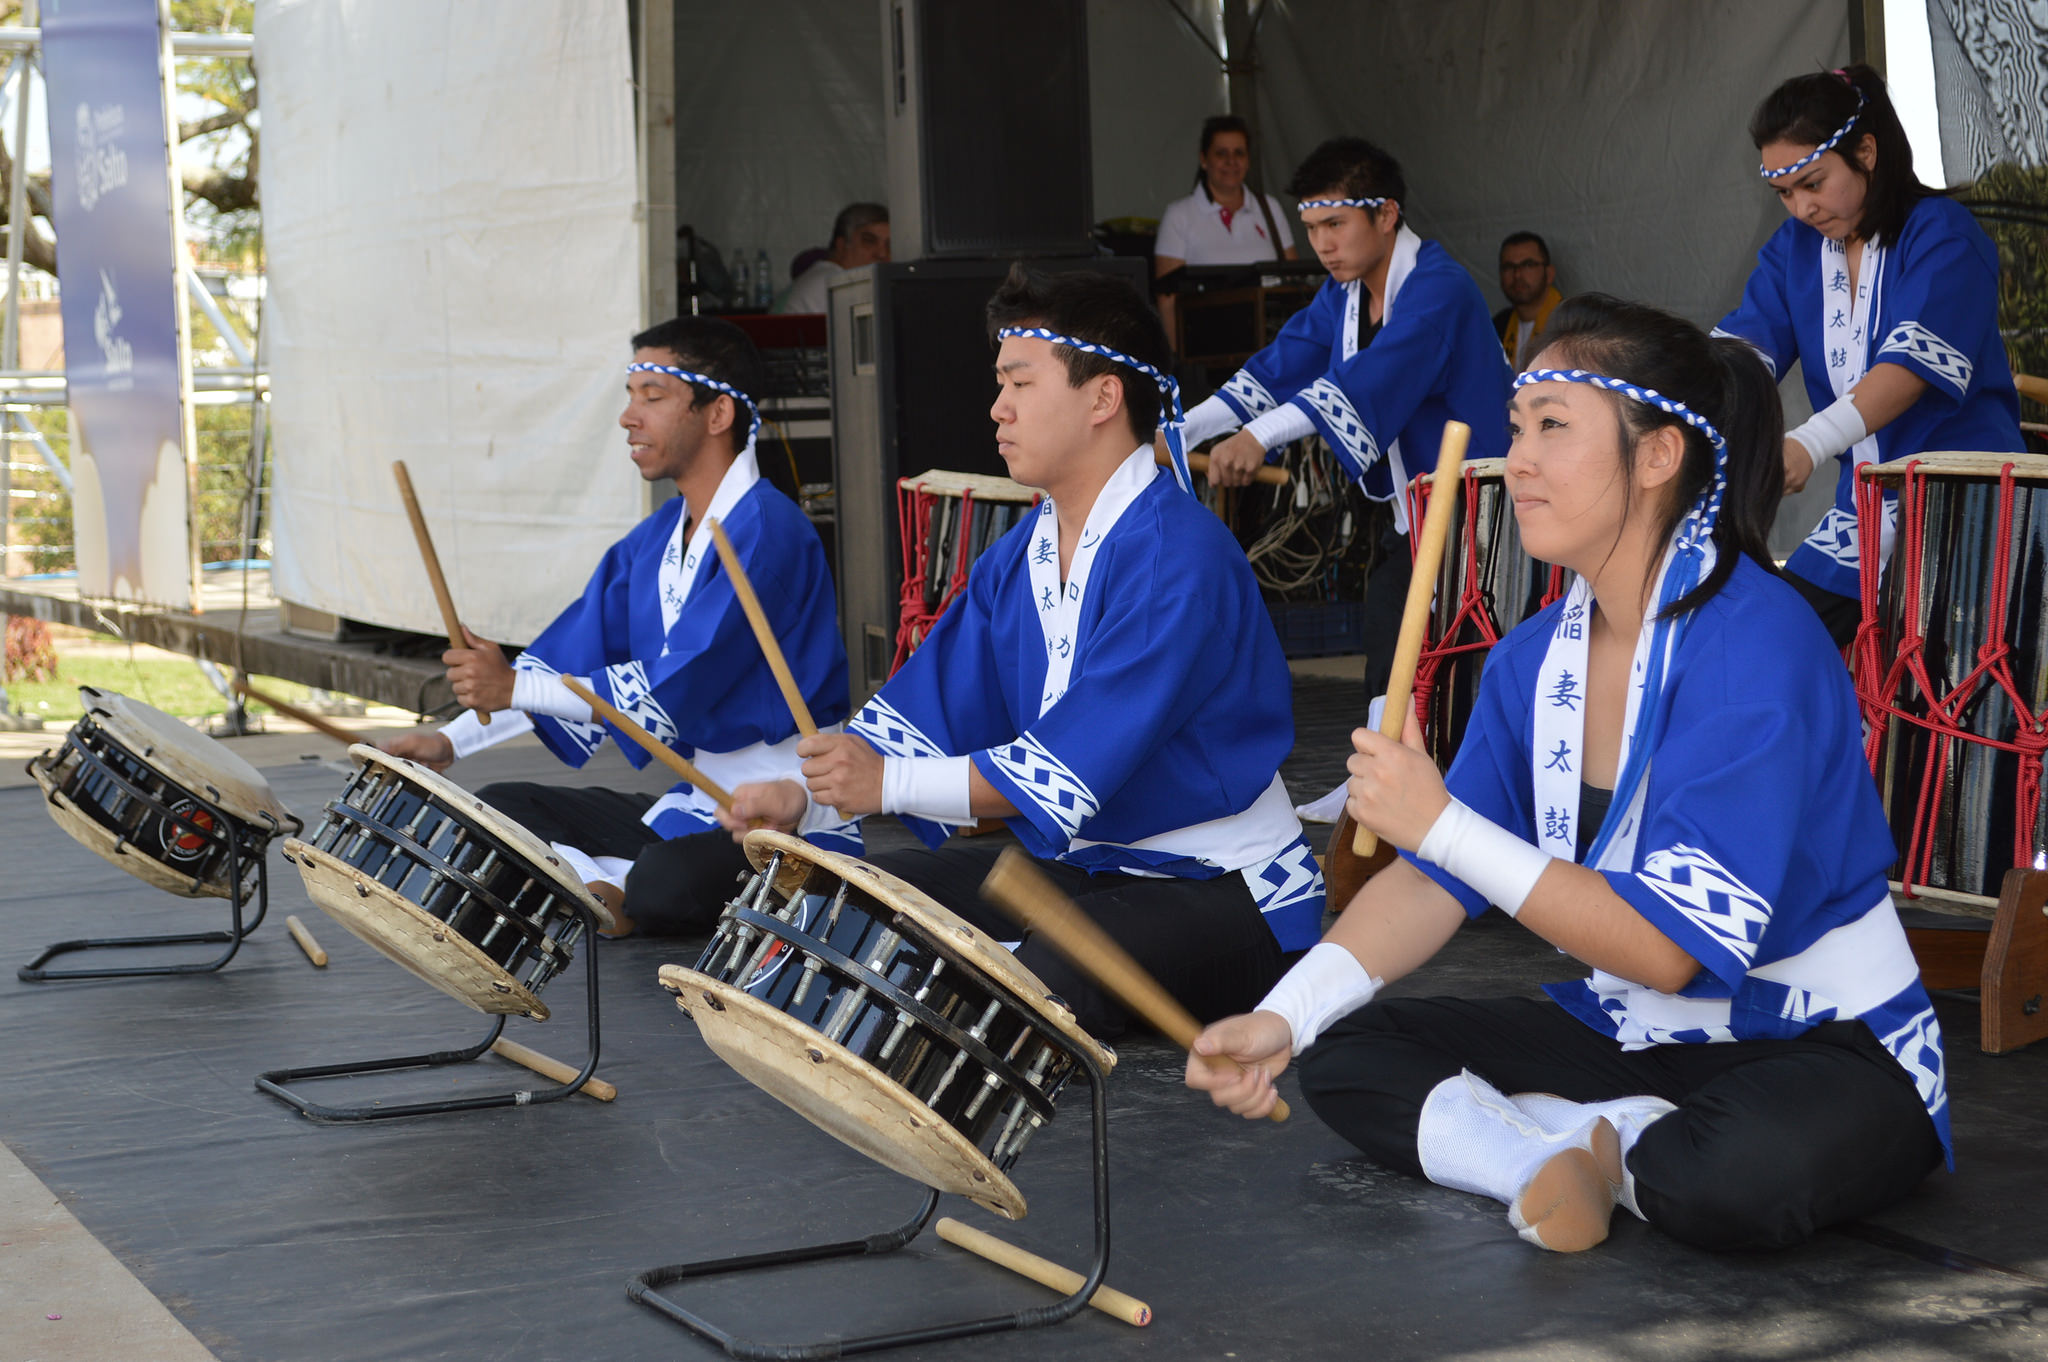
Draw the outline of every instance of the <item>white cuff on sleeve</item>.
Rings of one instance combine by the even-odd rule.
[[[882,801],[882,812],[897,815],[907,814],[942,822],[964,823],[973,821],[971,806],[971,760],[968,756],[908,758],[884,757]]]
[[[1182,429],[1186,447],[1191,450],[1205,442],[1240,427],[1241,421],[1234,409],[1218,396],[1211,396],[1186,412]]]
[[[516,709],[494,711],[489,726],[482,725],[474,711],[465,710],[442,728],[441,733],[448,738],[458,760],[531,731],[533,726],[528,714]]]
[[[1362,1006],[1374,997],[1385,981],[1373,977],[1347,948],[1328,941],[1317,944],[1276,984],[1255,1010],[1274,1012],[1286,1020],[1292,1031],[1291,1053],[1299,1056],[1330,1023]]]
[[[1868,432],[1851,394],[1844,396],[1815,414],[1800,426],[1788,432],[1788,438],[1795,440],[1806,450],[1816,469],[1826,460],[1843,454],[1867,436]]]
[[[1453,798],[1430,828],[1415,854],[1462,880],[1512,917],[1518,913],[1553,857],[1528,841],[1480,815]]]
[[[542,714],[572,722],[589,723],[595,717],[589,704],[569,691],[557,675],[524,669],[515,671],[512,708],[528,714]]]
[[[1306,438],[1317,433],[1313,421],[1301,408],[1290,403],[1283,404],[1245,424],[1244,431],[1258,440],[1262,447],[1270,451],[1295,440]]]

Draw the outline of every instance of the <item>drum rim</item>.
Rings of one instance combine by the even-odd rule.
[[[420,763],[388,753],[365,742],[351,745],[347,753],[360,770],[376,764],[434,794],[452,814],[481,824],[480,830],[506,844],[573,899],[591,911],[602,931],[617,931],[618,923],[611,910],[568,870],[560,856],[528,830],[469,791]]]
[[[94,728],[189,795],[201,796],[244,823],[260,823],[266,816],[275,819],[281,829],[287,821],[303,829],[303,823],[278,799],[264,775],[244,758],[214,738],[131,696],[82,684],[77,688],[85,712],[78,723],[92,719]],[[163,731],[153,730],[148,719],[132,711],[142,711],[163,721]],[[217,758],[224,770],[206,770],[201,758]],[[66,746],[76,741],[77,724],[66,734]]]
[[[947,1188],[1009,1219],[1022,1219],[1027,1210],[1027,1201],[1011,1179],[988,1155],[906,1087],[842,1044],[739,988],[680,965],[667,964],[657,970],[659,984],[675,995],[678,1008],[704,1033],[704,1028],[684,993],[684,988],[716,994],[724,1009],[751,1018],[812,1050],[821,1052],[876,1091],[889,1094],[958,1159],[973,1166],[986,1180],[987,1191],[973,1192]],[[784,1105],[855,1152],[903,1176],[919,1177],[885,1163],[819,1124],[809,1114],[785,1102],[725,1060],[763,1094]]]
[[[1932,451],[1885,462],[1864,464],[1859,470],[1861,476],[1882,481],[1902,480],[1909,465],[1914,466],[1916,476],[1938,475],[1956,477],[2000,478],[2005,464],[2012,464],[2014,479],[2022,481],[2048,481],[2048,456],[2028,452],[2010,453],[1963,451]]]
[[[759,872],[778,851],[788,861],[801,860],[861,886],[875,899],[920,923],[935,942],[1035,1013],[1093,1059],[1108,1074],[1116,1063],[1115,1053],[1081,1028],[1073,1014],[1014,954],[910,884],[859,858],[823,849],[794,836],[770,829],[757,829],[747,834],[744,845],[749,860]],[[781,887],[783,875],[778,873],[777,888]]]
[[[184,898],[234,898],[233,887],[226,882],[225,869],[219,879],[203,879],[177,870],[174,866],[142,851],[137,845],[99,822],[75,800],[64,794],[52,778],[50,767],[59,749],[48,750],[29,761],[27,770],[44,795],[55,822],[78,843],[112,865],[157,888]],[[135,850],[133,858],[115,849],[124,843]]]

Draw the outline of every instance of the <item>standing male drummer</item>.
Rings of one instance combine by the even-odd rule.
[[[941,844],[954,826],[1001,817],[1049,877],[1197,1016],[1217,1016],[1258,997],[1291,953],[1313,943],[1320,923],[1323,885],[1277,769],[1294,742],[1288,671],[1251,569],[1224,525],[1154,464],[1150,439],[1159,421],[1167,343],[1159,318],[1127,283],[1096,274],[1033,275],[1016,266],[987,307],[998,391],[992,410],[998,447],[1014,479],[1047,492],[1037,511],[976,560],[966,588],[918,649],[842,733],[801,741],[803,779],[741,785],[724,823],[737,831],[752,816],[786,828],[824,805],[849,815],[895,813],[933,849],[887,853],[872,860],[1001,940],[1017,930],[982,906],[977,891],[1000,849],[988,839]],[[1115,1003],[1035,940],[1017,952],[1096,1036],[1113,1038],[1126,1022]]]
[[[1374,697],[1385,690],[1409,574],[1404,488],[1413,476],[1432,470],[1446,420],[1458,419],[1472,428],[1469,458],[1504,457],[1511,376],[1478,286],[1440,245],[1422,240],[1404,221],[1405,179],[1393,156],[1364,139],[1338,137],[1315,148],[1289,181],[1312,247],[1331,275],[1310,305],[1290,318],[1272,344],[1257,353],[1216,394],[1188,412],[1185,435],[1188,446],[1237,430],[1210,452],[1209,478],[1217,486],[1247,485],[1272,450],[1320,433],[1370,499],[1392,503],[1392,518],[1379,529],[1379,564],[1368,581],[1365,602],[1366,694]]]
[[[595,717],[559,678],[572,675],[724,786],[797,773],[796,726],[711,541],[708,522],[723,524],[814,717],[835,730],[849,712],[847,665],[834,614],[834,591],[818,536],[799,508],[761,476],[755,456],[755,394],[766,378],[760,356],[745,332],[722,320],[689,315],[635,335],[620,423],[643,480],[672,479],[679,492],[609,549],[584,591],[512,664],[491,642],[444,652],[450,684],[468,711],[438,732],[407,735],[384,744],[386,750],[441,770],[458,758],[532,729],[562,761],[580,768],[610,734],[635,768],[650,760],[644,749]],[[622,931],[685,932],[709,925],[748,863],[717,825],[711,798],[683,782],[662,796],[521,782],[487,786],[478,797],[562,851],[616,912]],[[819,813],[803,829],[831,849],[859,854],[859,829]],[[473,711],[491,712],[487,727]]]

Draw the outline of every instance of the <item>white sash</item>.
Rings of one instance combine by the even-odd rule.
[[[1885,251],[1879,242],[1864,242],[1853,300],[1849,299],[1846,246],[1840,242],[1823,237],[1821,244],[1821,304],[1824,360],[1831,390],[1838,399],[1846,396],[1868,370],[1880,300]],[[1808,540],[1841,562],[1840,528],[1831,514]],[[1848,450],[1852,469],[1879,460],[1878,436],[1873,431]],[[1895,537],[1895,509],[1889,498],[1881,531],[1879,563],[1888,561]],[[1845,547],[1854,548],[1853,538]]]
[[[1028,567],[1033,599],[1047,650],[1047,667],[1039,715],[1049,710],[1068,689],[1077,645],[1082,606],[1096,551],[1127,508],[1158,474],[1150,444],[1136,450],[1108,479],[1092,506],[1072,558],[1064,585],[1059,580],[1060,527],[1054,502],[1049,496],[1041,504],[1038,524],[1030,541]]]
[[[737,503],[760,478],[757,459],[752,446],[743,449],[722,478],[707,509],[699,516],[686,505],[683,509],[659,565],[657,580],[664,638],[672,632],[693,589],[699,565],[705,553],[713,550],[708,525],[713,520],[723,521]],[[694,521],[694,528],[685,546],[682,531]],[[671,651],[664,640],[662,655]]]

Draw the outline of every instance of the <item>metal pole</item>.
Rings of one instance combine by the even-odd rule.
[[[188,291],[224,341],[238,364],[254,367],[254,354],[230,322],[195,269],[188,261],[183,270]]]

